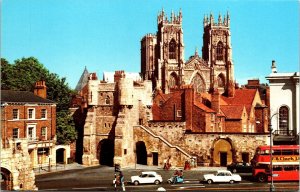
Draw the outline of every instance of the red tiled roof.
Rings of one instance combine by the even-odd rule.
[[[221,111],[223,112],[226,117],[226,118],[231,119],[241,119],[242,117],[242,115],[244,107],[243,105],[224,105],[220,106]]]
[[[211,101],[211,96],[213,96],[209,93],[201,93],[201,97],[202,97],[210,101]],[[229,103],[227,103],[225,99],[224,101],[224,96],[221,95],[220,98],[220,105],[226,105]]]
[[[198,101],[196,101],[195,100],[194,105],[203,110],[206,112],[210,112],[211,113],[216,112],[202,103]]]
[[[222,96],[222,99],[227,103],[230,105],[252,105],[252,103],[255,97],[257,90],[255,89],[236,89],[235,92],[234,97],[226,97]]]

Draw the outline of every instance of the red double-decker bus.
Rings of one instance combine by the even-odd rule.
[[[299,181],[299,145],[277,145],[272,147],[272,153],[273,181]],[[253,168],[253,176],[260,182],[264,182],[271,179],[270,163],[271,159],[271,153],[270,146],[261,146],[257,148],[257,149],[253,159],[251,161]]]

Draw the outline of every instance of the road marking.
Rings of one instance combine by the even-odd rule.
[[[99,189],[97,188],[101,189],[104,189],[105,188],[105,189],[109,187],[85,187],[87,188],[71,188],[76,190],[79,189]]]
[[[206,187],[204,186],[189,186],[185,187],[183,186],[178,188],[181,188],[179,189],[189,188],[193,188]]]
[[[197,183],[199,184],[194,183],[196,184],[190,184],[182,185],[184,184],[179,185],[181,184],[176,184],[170,186],[188,186],[195,185],[195,186],[199,185],[203,186],[203,184]]]

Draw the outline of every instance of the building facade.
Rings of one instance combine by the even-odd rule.
[[[35,189],[34,182],[34,176],[33,169],[36,169],[44,167],[50,168],[52,166],[56,165],[56,112],[56,105],[53,101],[46,99],[46,86],[44,81],[36,82],[36,85],[34,93],[23,91],[1,90],[1,134],[2,138],[1,147],[1,174],[4,169],[4,174],[9,181],[6,183],[10,185],[5,187],[9,189],[28,190]],[[28,181],[28,184],[24,181]]]
[[[299,111],[299,72],[289,73],[283,73],[277,72],[277,69],[275,61],[272,61],[272,73],[265,78],[269,81],[270,89],[270,112],[269,116],[271,120],[270,124],[274,131],[274,144],[294,144],[299,143],[299,118],[300,120]]]

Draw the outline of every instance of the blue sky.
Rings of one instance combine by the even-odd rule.
[[[196,46],[201,54],[203,29],[203,16],[212,13],[216,19],[219,13],[225,15],[229,10],[231,21],[231,31],[235,77],[238,84],[245,84],[247,79],[259,78],[262,82],[266,82],[265,78],[271,71],[271,61],[276,60],[278,72],[292,72],[299,71],[299,2],[295,0],[279,1],[272,0],[256,1],[220,1],[212,0],[208,1],[192,0],[155,0],[149,1],[130,0],[2,0],[1,23],[1,57],[6,58],[10,63],[19,58],[34,56],[48,69],[62,77],[66,77],[71,89],[75,87],[86,65],[89,72],[97,72],[98,78],[102,79],[102,71],[124,70],[130,72],[140,72],[140,40],[146,33],[157,33],[157,14],[163,8],[169,17],[173,9],[177,13],[181,7],[183,16],[183,26],[185,50],[185,59],[194,54]]]

